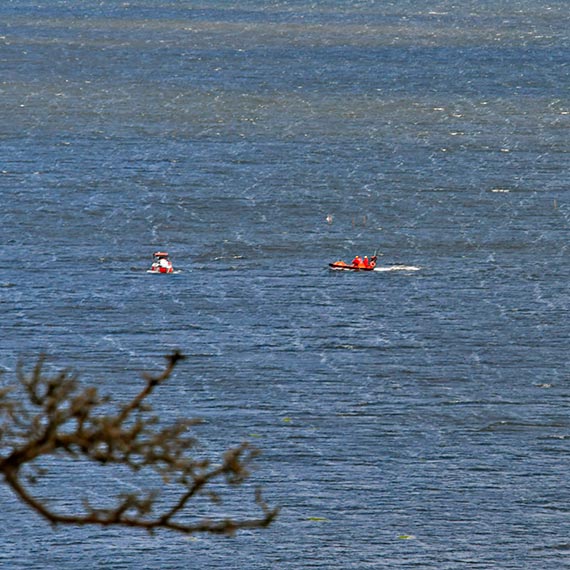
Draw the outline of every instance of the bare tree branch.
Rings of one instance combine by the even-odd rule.
[[[243,485],[250,476],[250,467],[258,452],[246,443],[226,451],[220,463],[214,466],[208,459],[199,459],[190,455],[198,442],[188,431],[200,420],[179,420],[168,426],[161,425],[160,418],[152,414],[148,400],[155,390],[170,377],[177,364],[185,357],[177,351],[167,356],[167,365],[159,375],[143,375],[145,383],[140,392],[116,411],[109,413],[109,399],[100,396],[94,387],[80,388],[77,375],[65,370],[49,377],[44,371],[44,357],[40,358],[29,375],[19,364],[17,375],[24,399],[13,386],[0,388],[0,470],[6,483],[24,503],[54,525],[90,525],[136,527],[152,532],[158,529],[167,529],[189,534],[200,532],[231,534],[241,529],[266,527],[276,518],[279,509],[269,507],[264,501],[260,490],[256,490],[255,501],[260,511],[259,517],[212,520],[194,517],[189,506],[192,500],[201,495],[213,503],[220,503],[219,486],[229,488]],[[92,505],[84,498],[82,510],[72,515],[63,514],[50,507],[46,500],[33,493],[30,486],[45,474],[40,468],[24,483],[24,472],[38,465],[39,460],[49,456],[78,458],[102,466],[120,466],[135,472],[149,470],[159,475],[165,483],[178,489],[176,495],[144,490],[134,493],[116,495],[114,507],[106,508]]]

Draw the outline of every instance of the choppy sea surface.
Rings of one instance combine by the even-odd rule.
[[[160,370],[166,353],[178,348],[188,356],[152,403],[166,418],[199,416],[205,420],[197,435],[214,458],[228,446],[248,439],[262,450],[254,477],[270,503],[283,509],[271,528],[226,538],[92,528],[53,528],[21,505],[6,488],[0,490],[1,567],[11,570],[96,568],[134,570],[310,568],[557,570],[570,566],[569,269],[570,47],[568,2],[555,0],[237,1],[6,0],[0,5],[0,254],[0,365],[3,383],[13,382],[18,359],[31,363],[43,352],[52,367],[71,367],[119,402],[137,391],[142,370]],[[85,495],[92,501],[136,482],[79,471],[67,462],[54,500],[59,505]],[[419,271],[344,273],[328,271],[328,262],[376,252],[383,268],[398,264],[420,267]],[[147,275],[153,250],[168,250],[179,275]]]

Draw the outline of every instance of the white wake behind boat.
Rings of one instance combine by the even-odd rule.
[[[376,267],[375,266],[374,271],[380,272],[399,271],[419,271],[420,267],[416,266],[400,265],[394,265],[392,266],[380,267]]]

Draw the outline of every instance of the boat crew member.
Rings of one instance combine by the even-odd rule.
[[[370,262],[367,256],[365,256],[362,262],[362,267],[367,269],[370,268]]]
[[[361,256],[356,255],[352,262],[352,265],[356,267],[360,267],[362,261],[360,257]]]

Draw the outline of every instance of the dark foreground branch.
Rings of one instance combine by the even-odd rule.
[[[153,415],[148,400],[154,390],[169,378],[178,362],[184,358],[178,351],[167,356],[167,365],[160,375],[144,375],[145,384],[139,393],[116,411],[109,413],[109,399],[100,396],[94,387],[80,388],[76,376],[64,370],[51,378],[43,372],[43,359],[39,360],[31,373],[26,375],[21,365],[18,369],[19,391],[14,387],[0,389],[0,470],[6,482],[23,502],[53,524],[117,526],[142,528],[150,532],[163,528],[189,534],[200,532],[232,534],[239,530],[267,527],[275,518],[279,509],[268,507],[258,489],[254,499],[260,512],[258,516],[239,518],[199,518],[191,512],[191,501],[201,496],[214,505],[222,503],[220,489],[229,490],[243,485],[250,476],[250,466],[258,453],[246,443],[226,451],[220,464],[212,464],[208,459],[198,459],[191,454],[198,442],[188,433],[198,420],[180,420],[169,426],[161,425],[160,418]],[[58,458],[71,457],[102,466],[118,466],[136,472],[158,474],[169,492],[143,490],[127,494],[117,494],[111,509],[91,504],[84,500],[82,509],[73,514],[63,514],[50,507],[47,501],[32,492],[33,484],[41,474],[35,476],[34,468],[46,456]]]

